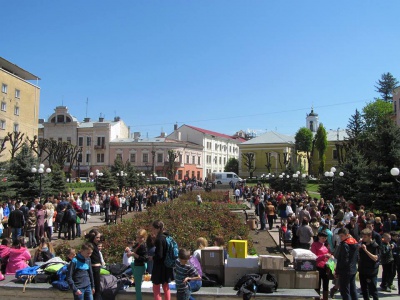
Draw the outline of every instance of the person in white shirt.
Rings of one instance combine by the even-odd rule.
[[[345,211],[343,221],[345,224],[348,224],[353,216],[353,213],[348,206],[347,208],[346,206]]]

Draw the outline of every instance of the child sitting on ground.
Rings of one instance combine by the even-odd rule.
[[[45,262],[49,260],[55,256],[55,252],[53,247],[49,239],[45,237],[42,237],[39,245],[36,251],[35,252],[33,259],[33,263],[41,262]]]
[[[0,269],[2,274],[6,274],[5,273],[7,262],[8,261],[5,257],[9,255],[10,252],[11,240],[10,238],[5,238],[1,240],[3,241],[2,242],[0,246]]]

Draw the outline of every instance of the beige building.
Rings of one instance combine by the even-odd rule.
[[[40,95],[40,89],[38,86],[39,77],[0,57],[0,83],[1,87],[0,98],[0,138],[2,141],[7,134],[15,131],[24,133],[26,137],[32,138],[39,133],[37,125],[39,109]],[[9,151],[10,145],[7,145],[7,149],[2,153],[1,160],[7,160],[11,157]],[[36,81],[36,84],[29,82],[30,81]]]
[[[82,148],[82,157],[78,167],[74,168],[76,172],[72,176],[87,177],[90,172],[105,167],[107,167],[114,163],[114,157],[110,158],[110,149],[109,144],[111,140],[129,137],[129,128],[118,116],[112,121],[106,120],[102,117],[95,121],[91,121],[90,118],[85,118],[83,122],[78,121],[75,117],[70,114],[66,106],[57,106],[55,111],[46,121],[42,120],[39,125],[39,139],[53,139],[59,141],[69,142],[73,145],[77,145]]]

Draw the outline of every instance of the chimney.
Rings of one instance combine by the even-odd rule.
[[[161,138],[165,138],[166,134],[165,132],[161,132]]]
[[[119,122],[120,121],[120,117],[119,116],[115,116],[117,117],[114,117],[114,122]]]
[[[90,118],[86,117],[84,118],[84,122],[90,122]]]
[[[140,132],[134,132],[133,134],[133,138],[135,142],[138,142],[141,136]]]
[[[181,132],[177,132],[176,136],[178,141],[181,141]]]
[[[104,121],[104,117],[99,117],[99,122],[103,122]]]
[[[38,119],[38,122],[39,124],[43,124],[45,120],[43,119]]]
[[[175,132],[178,128],[178,124],[174,124],[174,130]]]

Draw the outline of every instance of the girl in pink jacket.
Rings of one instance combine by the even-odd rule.
[[[8,258],[8,261],[6,269],[6,273],[7,275],[11,274],[15,274],[17,270],[25,268],[29,266],[28,262],[31,258],[31,256],[28,250],[25,246],[25,244],[24,237],[19,237],[17,241],[13,242],[12,246],[8,255],[8,256],[5,257]]]

